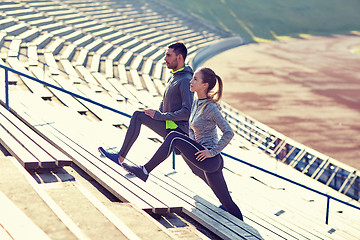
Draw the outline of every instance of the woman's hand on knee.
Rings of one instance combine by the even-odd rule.
[[[196,157],[197,162],[198,161],[202,161],[206,159],[207,158],[208,158],[212,157],[209,150],[206,147],[202,146],[206,149],[197,152],[195,153]]]

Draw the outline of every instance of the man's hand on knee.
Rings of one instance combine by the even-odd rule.
[[[147,109],[143,111],[145,112],[144,113],[148,116],[152,118],[153,118],[156,111],[157,110],[151,109]]]

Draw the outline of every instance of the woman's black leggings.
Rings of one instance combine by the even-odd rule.
[[[223,157],[219,154],[213,157],[200,161],[196,160],[196,156],[195,153],[205,148],[195,141],[185,135],[178,132],[172,131],[166,136],[165,140],[153,156],[144,166],[149,173],[169,156],[174,148],[175,146],[180,151],[182,156],[194,174],[203,179],[212,190],[226,210],[243,221],[243,218],[240,210],[231,197],[229,192],[222,172],[223,166]]]

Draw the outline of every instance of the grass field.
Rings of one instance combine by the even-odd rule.
[[[303,0],[299,1],[295,0],[184,0],[180,1],[172,0],[166,0],[178,8],[211,22],[224,29],[242,37],[248,42],[255,41],[259,42],[271,39],[283,38],[288,36],[297,37],[301,34],[319,35],[342,34],[347,34],[355,30],[360,30],[360,0]]]

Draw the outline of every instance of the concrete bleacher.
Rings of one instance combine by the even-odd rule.
[[[22,42],[22,39],[20,39],[14,38],[11,42],[9,51],[8,52],[8,57],[17,57],[19,54],[20,50],[20,46]]]
[[[355,239],[360,230],[349,225],[358,218],[350,216],[355,210],[344,210],[339,205],[330,213],[336,220],[330,221],[330,225],[325,225],[322,217],[324,204],[317,204],[322,200],[307,201],[301,196],[291,196],[295,193],[279,190],[285,185],[260,173],[237,164],[226,158],[226,175],[232,195],[244,213],[245,224],[218,208],[219,204],[209,189],[196,179],[181,164],[181,157],[176,159],[176,171],[171,170],[170,164],[162,166],[152,174],[146,184],[129,176],[117,165],[99,157],[96,148],[103,145],[115,151],[121,142],[129,120],[123,116],[49,88],[21,77],[11,81],[14,86],[14,96],[11,105],[16,112],[51,141],[61,148],[71,159],[122,201],[128,201],[147,211],[158,213],[173,212],[184,212],[224,239],[334,239],[341,237]],[[167,44],[182,39],[189,47],[189,62],[199,49],[227,36],[195,24],[189,20],[161,15],[161,9],[167,9],[162,5],[157,9],[150,8],[145,12],[141,5],[134,4],[130,1],[106,2],[100,5],[83,1],[15,1],[17,4],[1,5],[0,11],[7,12],[5,18],[0,20],[0,25],[4,30],[0,34],[1,54],[7,65],[52,84],[102,103],[129,114],[138,109],[158,107],[170,72],[162,62]],[[257,126],[242,119],[240,114],[224,105],[224,113],[238,135],[229,148],[233,154],[249,161],[259,158],[263,160],[259,165],[271,162],[274,167],[274,157],[287,146],[277,142],[281,135],[274,136],[263,126]],[[139,139],[139,144],[128,156],[129,160],[139,165],[153,153],[162,139],[145,129]],[[287,169],[280,174],[297,174],[296,168],[309,150],[286,163],[277,163]],[[354,182],[357,175],[348,170],[347,183]],[[19,59],[25,58],[20,53],[26,41],[27,56],[25,63]],[[314,157],[310,165],[301,169],[305,174],[316,161]],[[313,208],[315,213],[302,214],[303,208]],[[315,179],[321,178],[322,172],[312,170]],[[30,92],[20,88],[21,83],[25,84]],[[34,161],[30,168],[42,167]],[[344,183],[339,189],[344,191],[349,187]],[[325,184],[330,185],[336,171]],[[325,189],[311,181],[309,185]],[[306,196],[306,190],[296,190]],[[299,175],[299,181],[306,181]],[[21,33],[15,39],[15,33]],[[33,106],[42,106],[39,110]],[[345,218],[339,211],[344,211]],[[238,188],[243,185],[245,190]]]
[[[70,165],[73,162],[64,154],[31,129],[30,127],[25,125],[21,120],[16,117],[2,106],[0,106],[0,115],[1,135],[0,139],[2,144],[13,156],[17,158],[22,165],[27,169],[48,168],[62,167]]]
[[[38,60],[37,47],[38,46],[29,44],[28,43],[27,50],[29,62],[29,66],[37,66],[38,64],[39,58]]]
[[[20,34],[18,37],[22,39],[27,42],[31,41],[35,38],[40,34],[39,30],[35,28],[31,28],[33,29],[28,29],[28,30]]]
[[[59,75],[60,73],[58,65],[54,56],[52,52],[46,52],[42,55],[44,55],[45,61],[48,66],[49,70],[52,75]]]
[[[60,51],[64,45],[64,40],[60,38],[55,39],[52,43],[51,43],[47,49],[50,52],[54,55],[60,54],[59,53]]]
[[[37,83],[25,77],[21,76],[20,77],[21,79],[29,90],[30,91],[32,92],[43,99],[48,99],[52,97],[52,95],[47,88],[46,88],[40,84]],[[30,75],[30,74],[25,68],[19,61],[18,59],[13,57],[9,57],[7,60],[7,61],[12,68],[20,72]]]
[[[45,33],[43,34],[32,41],[33,44],[35,45],[40,49],[44,48],[51,40],[52,36],[53,35],[49,33]]]
[[[93,72],[99,72],[100,70],[100,61],[101,55],[97,54],[93,54],[92,57],[90,67],[90,71]]]

